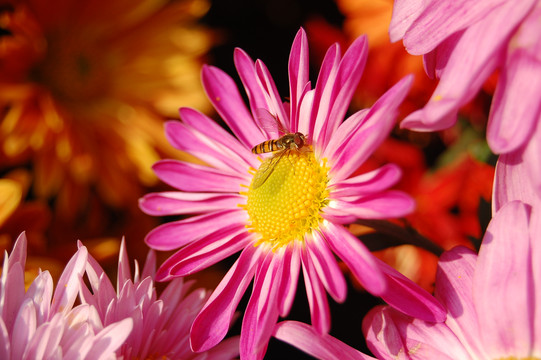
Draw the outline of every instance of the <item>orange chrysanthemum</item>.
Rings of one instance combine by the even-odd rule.
[[[5,165],[29,164],[35,172],[34,194],[41,198],[57,197],[58,210],[67,216],[85,204],[90,192],[96,192],[108,205],[123,206],[134,201],[141,194],[140,185],[154,185],[155,178],[150,165],[171,151],[163,135],[162,124],[163,116],[172,116],[182,104],[206,109],[208,105],[199,82],[200,57],[210,47],[210,33],[196,25],[196,20],[206,12],[208,5],[204,0],[167,1],[163,0],[106,1],[94,0],[68,1],[25,0],[8,3],[0,8],[0,162]]]

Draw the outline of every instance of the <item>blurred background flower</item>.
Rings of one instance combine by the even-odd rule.
[[[142,190],[156,184],[156,178],[150,168],[151,164],[174,151],[165,140],[162,123],[165,118],[176,117],[178,106],[193,105],[205,111],[209,106],[200,86],[199,73],[203,57],[213,42],[211,32],[197,22],[210,6],[205,0],[76,1],[59,1],[52,4],[44,0],[3,1],[0,13],[0,172],[24,166],[30,173],[28,196],[45,202],[53,209],[49,251],[77,238],[97,239],[104,257],[113,256],[119,244],[103,237],[126,234],[126,224],[139,224],[144,233],[144,221],[137,221],[136,199],[142,194]],[[74,251],[73,243],[70,249],[60,251],[65,260]],[[177,150],[174,156],[183,157]]]

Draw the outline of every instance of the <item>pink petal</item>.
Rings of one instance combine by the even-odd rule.
[[[327,334],[322,334],[309,325],[294,321],[285,321],[276,325],[274,331],[274,337],[295,347],[318,359],[364,360],[375,359],[367,355],[361,353]]]
[[[469,27],[458,40],[452,37],[439,45],[445,47],[447,42],[451,41],[453,48],[451,54],[443,54],[446,62],[441,72],[440,81],[427,105],[421,110],[411,114],[401,123],[401,127],[419,131],[429,131],[441,130],[454,124],[458,108],[472,99],[495,68],[503,63],[506,43],[509,37],[530,6],[527,1],[516,3],[508,1],[492,11],[491,15]],[[491,34],[491,41],[486,41],[486,34]]]
[[[240,356],[244,359],[263,359],[269,341],[274,327],[278,319],[277,295],[279,291],[282,275],[281,270],[281,258],[275,255],[272,251],[268,251],[267,255],[258,269],[255,277],[253,290],[245,312],[242,324],[240,342]]]
[[[347,287],[345,279],[341,270],[339,267],[333,254],[325,241],[318,232],[314,232],[313,236],[309,236],[306,240],[306,250],[316,274],[319,278],[327,291],[335,301],[340,303],[345,300],[347,292]]]
[[[479,20],[491,16],[491,11],[506,2],[506,0],[488,1],[456,0],[448,2],[436,1],[431,1],[421,14],[417,17],[411,27],[406,33],[404,37],[404,44],[408,52],[414,55],[421,55],[430,52],[440,43],[452,34],[468,27]]]
[[[395,185],[399,180],[402,174],[401,168],[394,164],[387,164],[375,170],[343,180],[333,185],[332,190],[331,197],[336,199],[347,196],[355,196],[373,194],[387,189]]]
[[[319,140],[320,134],[323,129],[331,107],[330,99],[334,86],[334,82],[336,78],[341,54],[340,48],[338,44],[333,44],[327,51],[322,63],[312,98],[312,105],[309,123],[309,126],[306,132],[311,135],[311,137],[316,145]]]
[[[477,319],[477,314],[473,300],[473,276],[477,260],[477,254],[471,250],[460,246],[442,254],[438,263],[438,268],[436,278],[436,283],[435,296],[442,304],[446,308],[448,313],[446,323],[459,339],[461,343],[473,353],[477,354],[482,358],[488,358],[480,341],[480,331]]]
[[[227,332],[236,308],[245,291],[253,277],[257,263],[263,260],[261,246],[256,247],[248,246],[241,254],[239,258],[231,268],[214,291],[207,302],[194,321],[191,328],[190,341],[191,348],[197,352],[205,351],[211,348],[217,344],[223,339]]]
[[[520,149],[511,153],[501,155],[498,160],[495,173],[493,197],[493,214],[500,209],[507,203],[514,200],[519,200],[525,203],[535,205],[540,202],[540,198],[536,186],[535,178],[533,177],[531,167],[535,165],[530,161],[524,161],[525,153]]]
[[[529,21],[523,22],[518,32],[513,38],[513,44],[507,55],[507,61],[498,78],[498,82],[492,103],[487,131],[487,139],[492,150],[498,154],[507,153],[516,149],[528,140],[539,119],[541,107],[537,94],[541,93],[541,63],[539,57],[541,50],[541,37],[539,37],[539,20],[541,8],[537,7],[533,14],[528,17]]]
[[[320,147],[325,148],[336,130],[343,120],[350,105],[351,100],[360,80],[367,59],[368,47],[367,36],[360,36],[351,44],[340,62],[330,100],[331,108],[327,115],[322,132],[317,139]]]
[[[207,132],[200,132],[189,125],[176,121],[169,121],[165,123],[166,135],[168,142],[176,148],[189,154],[197,158],[210,166],[218,169],[225,174],[236,175],[240,173],[245,173],[250,164],[244,160],[241,156],[226,145],[212,139],[207,136]],[[240,154],[247,153],[247,149],[241,146],[242,150]],[[237,142],[237,145],[240,145],[236,139],[231,139]]]
[[[363,329],[369,349],[380,359],[390,360],[401,359],[424,360],[428,359],[449,360],[470,360],[471,358],[454,335],[444,323],[429,323],[408,317],[401,313],[389,307],[377,306],[368,313],[363,321]]]
[[[394,190],[380,192],[372,195],[356,197],[348,197],[334,200],[333,208],[346,214],[355,216],[356,218],[369,219],[384,219],[401,217],[411,213],[415,207],[415,202],[409,195],[403,192]],[[332,214],[330,206],[324,210]]]
[[[11,341],[11,359],[23,359],[24,352],[26,348],[36,331],[37,326],[42,324],[37,322],[35,306],[33,300],[28,297],[21,305],[16,316],[11,337],[14,341]],[[3,359],[10,359],[9,355]]]
[[[53,279],[48,271],[45,271],[38,274],[26,292],[25,297],[31,299],[34,303],[34,310],[36,314],[37,324],[41,324],[47,321],[49,318],[51,302],[53,291]]]
[[[305,286],[309,304],[312,324],[316,330],[322,334],[330,332],[330,312],[326,293],[321,283],[318,275],[305,248],[303,248],[301,252],[302,269],[303,273]]]
[[[132,281],[131,277],[131,273],[129,261],[126,246],[125,241],[126,240],[122,239],[119,251],[119,257],[117,275],[117,281],[116,288],[120,290],[126,281]]]
[[[255,64],[256,68],[256,72],[261,85],[263,88],[267,103],[267,107],[271,114],[277,117],[281,124],[285,125],[289,124],[289,117],[287,113],[286,113],[279,94],[274,81],[269,71],[265,65],[261,60],[257,60]]]
[[[145,241],[151,248],[158,250],[171,250],[179,248],[198,239],[202,238],[212,233],[217,229],[233,224],[241,224],[243,225],[247,223],[247,213],[243,210],[228,210],[195,216],[185,219],[160,225],[147,234]]]
[[[329,158],[331,166],[331,172],[336,179],[345,179],[355,171],[367,159],[389,134],[395,123],[398,112],[398,108],[408,92],[412,82],[412,76],[407,76],[396,84],[382,96],[378,100],[366,114],[363,121],[359,123],[358,128],[353,129],[349,138],[344,142],[336,143],[340,140],[331,139],[327,147],[324,151],[323,156]]]
[[[132,331],[133,326],[133,322],[131,318],[126,318],[118,322],[111,324],[98,333],[93,344],[92,349],[89,353],[89,358],[98,360],[101,359],[109,359],[120,346],[122,346]]]
[[[156,278],[162,281],[171,279],[171,277],[186,276],[192,274],[208,267],[238,252],[253,243],[253,234],[247,232],[244,227],[233,226],[228,228],[222,228],[206,237],[187,245],[165,261],[157,272]]]
[[[261,131],[256,126],[254,120],[247,109],[235,83],[231,77],[221,70],[212,66],[204,65],[202,71],[202,77],[203,85],[211,102],[220,115],[239,140],[247,147],[250,148],[255,145],[262,137]]]
[[[297,242],[293,242],[293,244],[281,248],[277,251],[283,251],[283,254],[279,254],[283,260],[283,274],[281,284],[280,292],[278,297],[279,301],[279,305],[280,315],[284,317],[288,315],[290,310],[296,293],[300,268],[300,246]]]
[[[299,122],[300,100],[304,93],[306,84],[309,82],[309,61],[308,42],[305,31],[301,28],[297,33],[293,42],[288,63],[289,81],[291,111],[289,128],[297,132]]]
[[[256,157],[251,152],[249,147],[247,147],[242,144],[215,121],[207,116],[191,108],[182,108],[178,111],[184,123],[185,123],[200,133],[203,134],[210,139],[213,143],[222,145],[219,147],[229,149],[228,154],[234,154],[233,158],[239,157],[243,159],[245,163],[250,164],[253,168],[257,163]],[[266,140],[261,133],[260,137],[252,139],[256,142]]]
[[[534,341],[531,321],[534,317],[536,304],[532,274],[531,252],[529,237],[529,209],[520,202],[510,202],[494,215],[485,235],[480,249],[478,261],[473,283],[475,303],[481,330],[481,337],[490,357],[494,358],[506,354],[512,354],[518,358],[528,357]]]
[[[27,242],[26,233],[22,232],[17,238],[10,254],[9,255],[9,263],[8,272],[10,268],[11,270],[11,266],[16,263],[20,263],[22,268],[24,269],[26,264],[27,250]]]
[[[10,359],[11,353],[12,355],[11,345],[10,334],[7,329],[2,317],[0,317],[0,358],[5,359]],[[21,356],[20,358],[22,358],[22,353]]]
[[[385,291],[386,285],[386,280],[375,258],[366,247],[366,246],[348,231],[341,226],[331,223],[327,223],[323,231],[325,239],[330,247],[344,262],[349,268],[360,283],[371,293],[378,296]]]
[[[249,185],[249,180],[248,175],[244,178],[240,176],[236,176],[229,173],[225,173],[218,169],[202,165],[175,160],[161,160],[153,165],[153,169],[157,176],[164,182],[180,190],[190,192],[230,192],[237,193],[246,190],[240,184]]]
[[[389,28],[390,41],[395,42],[401,39],[405,36],[407,30],[411,27],[414,22],[431,2],[432,1],[415,1],[415,2],[407,0],[394,0],[392,16],[391,22]]]
[[[387,303],[405,314],[425,321],[434,322],[443,322],[446,318],[446,311],[439,301],[418,285],[381,260],[376,259],[379,268],[383,273],[386,278],[386,282],[387,286],[380,295]]]
[[[80,247],[74,256],[69,261],[59,279],[54,294],[51,307],[51,315],[60,312],[66,314],[72,307],[79,291],[80,281],[84,273],[88,254],[86,247]]]
[[[234,53],[234,63],[243,84],[249,101],[252,113],[255,115],[257,109],[263,108],[266,109],[268,108],[267,102],[264,91],[260,84],[259,80],[257,76],[254,62],[246,52],[239,48],[235,48]],[[260,138],[254,140],[261,142],[267,140],[263,134],[262,134]]]
[[[231,209],[246,201],[246,197],[238,194],[208,193],[201,193],[179,192],[175,191],[171,192],[152,193],[144,195],[139,201],[139,206],[143,212],[150,215],[157,216],[191,214],[203,213],[225,209]]]

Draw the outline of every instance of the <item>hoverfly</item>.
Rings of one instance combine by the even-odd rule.
[[[298,151],[306,145],[306,136],[299,132],[291,133],[286,130],[274,115],[273,115],[265,109],[256,109],[256,118],[258,121],[261,128],[276,132],[283,135],[280,138],[267,140],[253,147],[251,151],[255,154],[271,153],[275,153],[273,158],[269,162],[265,163],[265,168],[261,168],[259,176],[254,181],[253,188],[255,189],[263,185],[272,173],[277,165],[284,157],[284,155],[288,154],[292,151]]]

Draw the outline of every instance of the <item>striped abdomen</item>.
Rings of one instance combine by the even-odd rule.
[[[252,153],[257,154],[267,153],[272,152],[278,151],[284,149],[284,145],[282,143],[281,139],[276,139],[278,140],[269,140],[259,144],[252,148]]]

